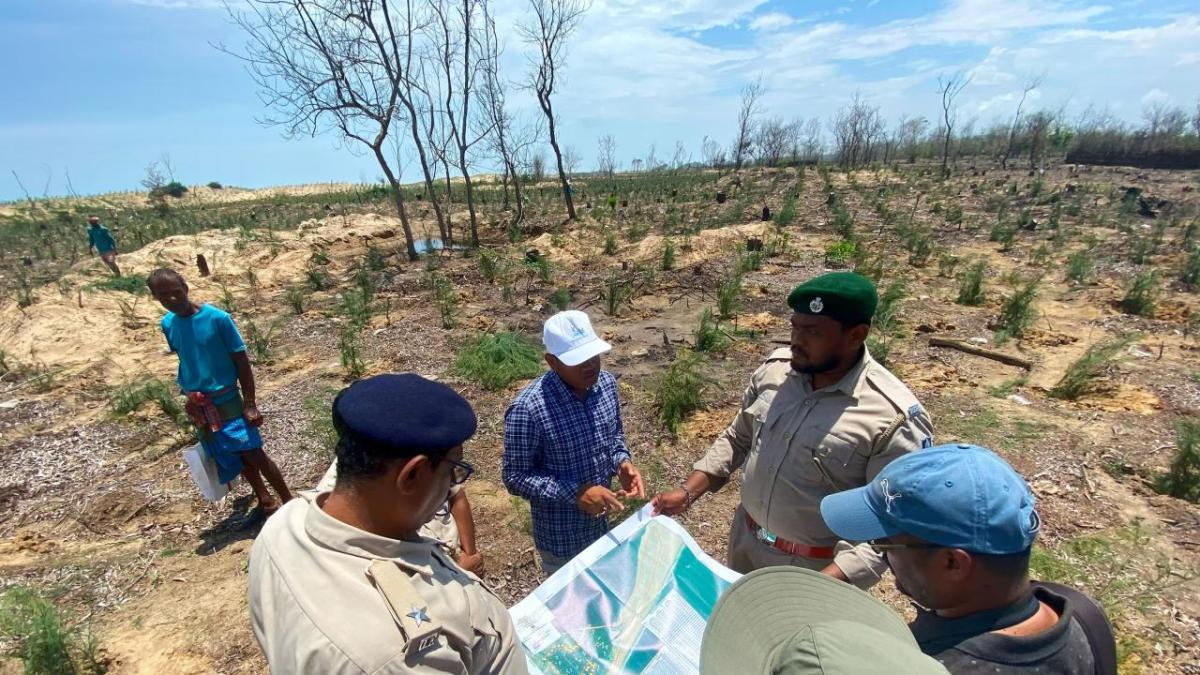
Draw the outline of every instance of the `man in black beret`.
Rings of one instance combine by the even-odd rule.
[[[463,459],[463,443],[475,433],[477,421],[469,403],[447,386],[412,374],[384,374],[358,381],[339,393],[333,404],[333,421],[338,434],[336,483],[331,493],[305,494],[284,506],[264,527],[252,548],[249,572],[249,599],[252,627],[273,673],[527,673],[526,661],[505,606],[475,576],[461,569],[436,541],[424,539],[417,533],[444,502],[451,486],[463,483],[474,470]]]
[[[682,513],[704,493],[720,489],[736,469],[743,468],[741,502],[732,524],[726,564],[742,573],[773,565],[794,565],[819,570],[864,588],[878,581],[887,563],[868,547],[843,545],[824,523],[818,508],[823,496],[868,484],[885,465],[902,454],[932,445],[932,426],[925,411],[905,385],[871,357],[865,345],[878,297],[873,283],[854,272],[824,274],[796,287],[787,298],[792,311],[790,347],[776,350],[751,377],[738,414],[679,488],[655,496],[655,511],[672,515]]]

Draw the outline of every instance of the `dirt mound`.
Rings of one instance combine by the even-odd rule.
[[[155,328],[164,311],[149,295],[95,289],[90,286],[105,277],[94,260],[80,263],[56,285],[36,290],[34,304],[24,309],[11,302],[0,308],[0,341],[14,358],[62,371],[67,379],[91,368],[110,384],[115,384],[136,373],[148,372],[169,377],[174,371],[173,359],[162,358],[165,348],[161,335]],[[143,275],[158,267],[174,268],[186,276],[195,302],[219,302],[227,290],[241,303],[272,311],[264,306],[269,295],[302,279],[315,246],[326,247],[334,260],[360,254],[368,239],[376,240],[384,251],[404,246],[398,219],[375,215],[307,221],[294,231],[273,232],[253,229],[248,237],[235,230],[219,230],[165,238],[118,258],[124,271]],[[204,255],[213,274],[201,278],[195,268],[196,254]]]

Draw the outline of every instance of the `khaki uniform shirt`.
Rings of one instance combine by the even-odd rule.
[[[326,514],[311,495],[290,502],[268,520],[252,547],[249,570],[249,602],[253,631],[267,658],[272,674],[285,675],[308,673],[350,675],[412,673],[527,674],[526,659],[504,605],[475,576],[460,569],[434,541],[398,541],[363,532]],[[401,593],[384,593],[399,586]],[[392,584],[382,581],[391,574]]]
[[[420,536],[438,541],[452,554],[457,555],[461,543],[457,524],[454,520],[450,511],[451,502],[461,489],[463,485],[452,485],[446,501],[430,520],[417,532]],[[337,464],[336,459],[330,466],[311,493],[313,497],[320,493],[332,491],[336,485],[337,477]]]
[[[836,384],[813,391],[810,376],[792,371],[790,348],[777,349],[755,372],[743,396],[740,413],[693,468],[723,479],[744,466],[741,503],[758,525],[787,540],[812,546],[834,546],[839,540],[826,526],[818,508],[824,496],[868,484],[885,465],[905,453],[932,445],[932,425],[926,413],[910,390],[864,351],[862,360]],[[855,584],[864,587],[875,583],[887,564],[866,546],[852,547],[841,545],[835,562]]]

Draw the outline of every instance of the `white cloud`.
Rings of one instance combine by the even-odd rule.
[[[769,31],[781,29],[793,25],[796,21],[794,18],[781,12],[770,12],[757,16],[751,21],[748,27],[752,30],[757,31]]]
[[[1170,104],[1173,98],[1167,93],[1157,88],[1153,88],[1148,91],[1140,98],[1140,102],[1146,106],[1157,104]]]
[[[1200,63],[1200,52],[1188,52],[1180,55],[1178,59],[1175,63],[1176,66],[1180,66],[1191,65]]]

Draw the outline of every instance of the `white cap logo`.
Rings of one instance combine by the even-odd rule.
[[[902,497],[902,492],[890,493],[889,490],[889,480],[885,477],[879,481],[879,486],[885,500],[886,510],[889,515],[892,511],[892,507],[894,502]]]
[[[824,307],[823,301],[821,297],[816,297],[810,301],[809,306],[810,311],[815,314],[819,314],[823,311]]]
[[[610,350],[611,346],[597,336],[587,315],[578,310],[568,310],[554,315],[545,322],[543,333],[543,342],[547,351],[557,357],[564,365],[575,366]]]

